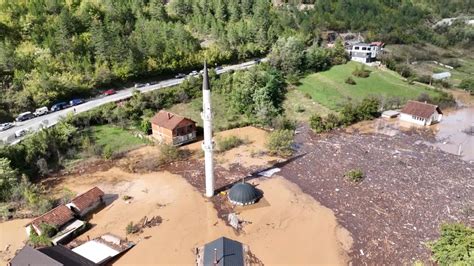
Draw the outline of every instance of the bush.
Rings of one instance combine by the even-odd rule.
[[[138,226],[136,225],[132,222],[128,223],[130,224],[127,224],[125,231],[126,231],[126,234],[133,234],[138,232],[139,230]]]
[[[133,198],[134,197],[132,197],[128,195],[123,195],[122,198],[122,200],[127,201]]]
[[[147,119],[143,119],[140,124],[140,130],[146,134],[148,135],[151,134],[152,130],[152,127],[150,121],[146,118]]]
[[[284,129],[282,130],[276,130],[274,131],[270,134],[266,145],[269,150],[270,153],[276,155],[286,157],[291,155],[293,151],[292,149],[293,139],[293,131],[291,130]]]
[[[274,129],[279,130],[285,129],[290,130],[295,130],[296,128],[296,122],[287,118],[283,116],[279,116],[273,119],[271,125]]]
[[[304,97],[308,99],[312,99],[312,96],[308,93],[304,93]]]
[[[300,105],[297,105],[296,108],[296,112],[301,113],[305,112],[306,111],[304,107]]]
[[[471,228],[459,223],[455,223],[451,224],[443,224],[441,227],[441,235],[439,239],[433,242],[428,244],[433,254],[433,259],[440,265],[474,265],[474,230]]]
[[[36,247],[50,246],[52,245],[51,238],[52,237],[58,233],[57,228],[52,225],[45,223],[41,223],[40,226],[40,231],[43,233],[39,236],[33,228],[30,229],[29,243]]]
[[[355,80],[351,77],[348,77],[345,81],[345,83],[352,85],[356,85],[356,84]]]
[[[369,77],[371,71],[365,69],[365,65],[364,65],[360,68],[357,66],[355,70],[352,73],[352,75],[357,76],[355,77],[365,78]]]
[[[471,92],[472,94],[474,91],[474,80],[473,78],[470,78],[462,80],[460,84],[459,83],[459,87],[463,89]]]
[[[220,152],[224,152],[230,150],[239,146],[245,143],[246,142],[242,139],[236,136],[231,136],[220,139],[218,139],[217,143],[218,151]]]
[[[358,169],[353,169],[346,172],[344,176],[350,180],[350,181],[355,182],[360,182],[364,178],[364,174],[363,174],[362,170]]]
[[[113,154],[113,152],[112,148],[109,145],[105,146],[105,147],[102,152],[102,156],[103,158],[108,160],[112,158]]]
[[[426,84],[430,84],[431,82],[431,76],[429,75],[423,75],[421,76],[416,78],[416,81]]]
[[[186,157],[186,152],[182,150],[175,146],[167,144],[161,144],[159,148],[160,150],[160,155],[158,159],[159,164],[164,164],[171,163],[171,162],[183,159]]]

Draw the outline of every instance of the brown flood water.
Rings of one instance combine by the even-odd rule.
[[[474,161],[474,134],[469,135],[465,132],[469,130],[474,130],[474,107],[460,109],[446,113],[441,122],[435,126],[437,143],[435,145],[444,151],[462,156],[463,159],[469,161]]]

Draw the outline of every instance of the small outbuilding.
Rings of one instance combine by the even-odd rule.
[[[103,201],[104,193],[102,190],[97,187],[93,187],[93,188],[83,193],[72,199],[70,203],[65,205],[70,208],[75,214],[81,217],[85,217],[86,216],[97,209],[104,204],[104,199]]]
[[[228,194],[228,198],[231,203],[237,205],[247,205],[254,204],[260,197],[260,192],[253,186],[247,183],[243,182],[242,183],[238,183],[232,186]]]
[[[99,265],[104,265],[114,258],[125,252],[134,246],[135,244],[111,234],[106,234],[99,237],[89,241],[71,250],[75,253]]]
[[[181,145],[192,141],[196,139],[196,122],[190,119],[164,110],[160,110],[151,120],[152,130],[152,136],[161,143],[164,143],[172,145]]]
[[[449,72],[443,72],[439,73],[436,73],[432,75],[432,79],[435,80],[443,80],[447,79],[451,77],[451,73]]]
[[[431,104],[415,101],[409,101],[404,107],[401,111],[400,120],[423,126],[431,125],[440,122],[442,118],[443,114],[438,106]]]
[[[43,233],[41,228],[41,224],[47,224],[53,226],[60,231],[60,228],[64,227],[75,220],[73,212],[69,208],[64,205],[59,205],[59,206],[36,218],[30,222],[25,225],[26,232],[29,237],[31,230],[34,230],[38,235],[42,235]]]

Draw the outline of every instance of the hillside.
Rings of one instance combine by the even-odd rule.
[[[361,100],[368,96],[384,97],[385,99],[398,98],[403,102],[409,99],[413,99],[417,97],[422,93],[433,95],[437,93],[420,85],[411,85],[406,82],[396,73],[391,70],[366,67],[366,69],[371,71],[369,78],[363,78],[353,77],[352,72],[357,68],[363,65],[352,61],[346,64],[335,66],[329,70],[309,75],[300,81],[301,85],[297,88],[305,93],[308,93],[314,100],[331,109],[337,109],[339,105],[349,100]],[[351,85],[344,82],[346,78],[351,77],[356,81],[357,85]]]

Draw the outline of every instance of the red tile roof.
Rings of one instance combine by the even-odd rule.
[[[102,197],[104,196],[104,192],[97,187],[94,187],[88,191],[84,193],[79,195],[70,201],[76,206],[76,208],[80,211],[81,211],[95,203]]]
[[[401,111],[401,113],[403,113],[408,114],[427,119],[434,113],[437,112],[442,115],[442,113],[438,106],[426,103],[424,103],[416,101],[408,101],[408,102]]]
[[[52,225],[58,228],[62,226],[73,219],[74,219],[74,217],[73,213],[69,208],[64,205],[59,205],[59,206],[40,216],[35,219],[26,225],[27,226],[31,224],[36,225],[34,226],[39,227],[42,223],[46,223],[47,224]]]
[[[164,110],[160,110],[150,121],[151,121],[151,123],[167,129],[173,130],[183,121],[188,121],[192,123],[196,123],[193,120],[180,116]]]

